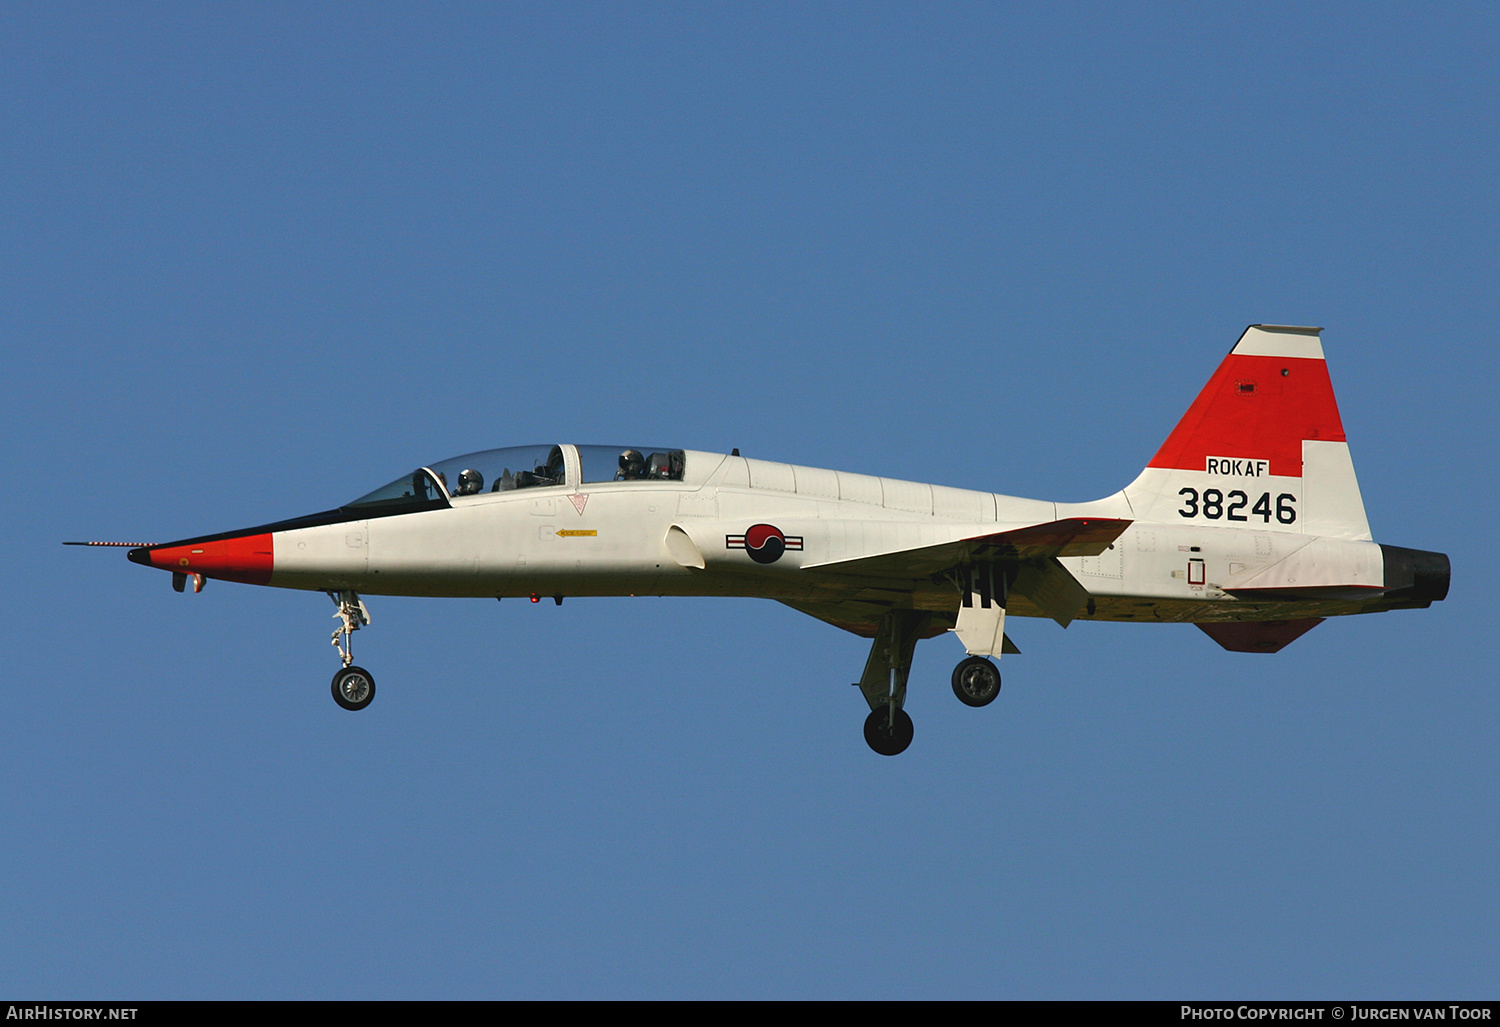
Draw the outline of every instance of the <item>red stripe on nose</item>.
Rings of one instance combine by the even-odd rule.
[[[270,581],[273,564],[273,544],[270,532],[217,540],[149,548],[146,553],[151,566],[176,572],[201,574],[207,577],[253,584],[266,584]]]

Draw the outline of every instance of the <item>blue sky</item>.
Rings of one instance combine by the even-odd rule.
[[[12,555],[0,623],[6,670],[0,694],[0,994],[51,997],[1232,997],[1493,998],[1500,959],[1494,602],[1496,238],[1500,13],[1493,5],[16,4],[0,5],[0,415]],[[1018,622],[1000,702],[969,711],[949,693],[954,638],[921,643],[908,702],[918,734],[906,755],[882,760],[861,739],[864,642],[765,600],[581,599],[557,606],[375,597],[356,651],[381,683],[376,704],[354,717],[329,701],[331,606],[324,596],[213,582],[197,597],[115,554],[61,548],[62,539],[166,540],[330,508],[431,460],[498,445],[645,440],[1057,500],[1096,499],[1132,479],[1248,322],[1325,325],[1324,343],[1376,539],[1453,556],[1451,598],[1432,609],[1329,622],[1274,657],[1229,654],[1191,627]]]

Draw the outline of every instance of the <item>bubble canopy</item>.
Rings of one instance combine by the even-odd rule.
[[[342,507],[370,514],[411,511],[450,506],[453,499],[515,490],[611,481],[682,481],[685,462],[685,451],[648,447],[616,446],[568,446],[543,444],[481,451],[450,458],[418,468]]]

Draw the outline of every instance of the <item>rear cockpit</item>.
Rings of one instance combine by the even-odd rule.
[[[645,447],[542,445],[487,450],[447,459],[415,470],[343,507],[369,514],[408,512],[446,507],[473,497],[524,489],[593,485],[608,482],[683,481],[687,463],[687,451]]]
[[[610,481],[683,481],[686,461],[685,451],[657,449],[650,447],[577,446],[580,462],[580,481],[585,484]]]

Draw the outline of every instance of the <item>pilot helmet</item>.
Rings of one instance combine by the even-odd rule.
[[[628,480],[641,478],[645,471],[645,460],[640,451],[633,449],[626,449],[620,455],[618,460],[621,478]]]
[[[482,474],[473,468],[462,470],[459,476],[459,495],[465,495],[478,494],[482,489],[484,481]]]

